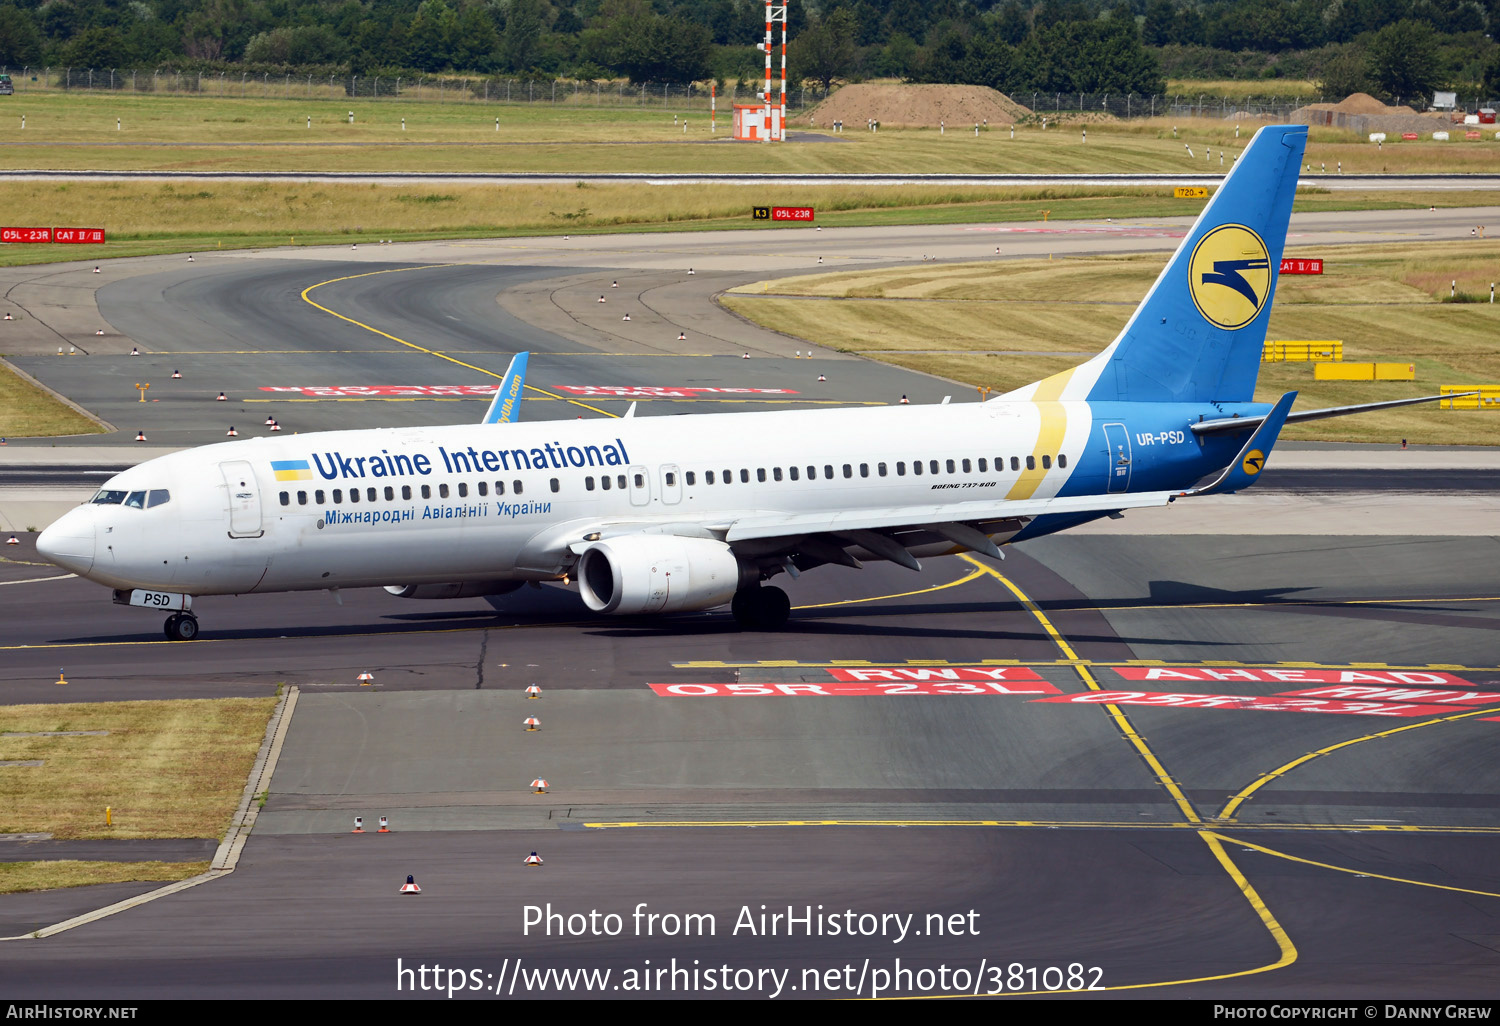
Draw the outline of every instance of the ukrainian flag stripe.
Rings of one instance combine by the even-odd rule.
[[[271,466],[277,481],[285,481],[308,480],[313,478],[311,468],[306,460],[288,460],[286,461],[272,461]]]

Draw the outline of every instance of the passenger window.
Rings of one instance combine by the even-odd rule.
[[[495,495],[500,496],[505,494],[505,485],[503,481],[497,481],[494,482],[494,489]]]
[[[859,470],[861,478],[868,478],[869,474],[869,469],[868,464],[862,462],[859,466]]]
[[[477,483],[477,494],[482,497],[487,496],[488,490],[487,482],[481,481]]]
[[[733,470],[725,469],[722,474],[722,483],[728,484],[733,482]]]
[[[425,484],[421,486],[421,497],[424,499],[431,499],[431,487]]]
[[[773,480],[779,482],[783,480],[783,475],[782,468],[776,467],[772,470]]]
[[[824,470],[824,477],[830,480],[834,478],[834,471],[832,465],[825,465]]]
[[[675,473],[669,472],[665,474],[665,485],[669,487],[674,486],[676,481],[676,477]]]
[[[844,464],[842,467],[843,477],[847,479],[853,476],[852,468],[850,464]]]
[[[323,490],[320,489],[315,491],[314,496],[315,502],[318,504],[325,504],[325,494]]]
[[[384,486],[384,496],[387,501],[391,501],[394,500],[394,488],[391,486]]]
[[[306,506],[308,500],[306,491],[299,491],[297,494],[297,499],[298,505]]]
[[[1067,458],[1065,454],[1059,454],[1057,458],[1057,463],[1059,468],[1066,468],[1067,464]]]
[[[897,476],[906,476],[906,465],[904,461],[898,461],[896,464],[896,472]]]
[[[1050,469],[1052,461],[1050,455],[1042,455],[1042,465],[1044,469]]]
[[[967,458],[962,460],[961,468],[964,473],[971,473],[971,461]]]
[[[439,486],[438,493],[440,498],[448,498],[450,493],[448,484],[442,482]]]
[[[749,483],[749,470],[741,467],[740,474],[740,479],[741,483]]]
[[[622,474],[616,476],[616,482],[618,490],[625,490],[627,486],[626,475]],[[517,489],[519,493],[519,482],[517,482]]]
[[[460,482],[457,487],[457,493],[460,498],[467,497],[468,491],[467,482]]]
[[[696,474],[692,471],[687,471],[685,474],[685,483],[689,486],[695,485],[696,481]]]
[[[878,476],[882,477],[887,476],[887,466],[883,461],[877,465]]]
[[[169,491],[160,489],[156,490],[151,490],[148,495],[148,508],[152,508],[167,503],[170,499]]]
[[[367,489],[367,494],[366,496],[369,501],[373,502],[377,500],[377,490],[372,486]]]
[[[513,494],[518,495],[523,494],[523,482],[520,480],[514,480],[512,484]],[[621,477],[622,488],[623,486],[623,474]]]
[[[550,478],[550,490],[554,493],[560,492],[560,483],[558,478]]]
[[[931,474],[939,474],[939,461],[934,459],[929,461],[929,470]]]
[[[411,486],[407,485],[402,485],[402,496],[403,500],[410,500],[412,497],[412,493]]]
[[[290,504],[290,497],[288,492],[284,491],[279,493],[280,505],[287,506]],[[126,505],[130,505],[129,500]]]
[[[809,465],[806,469],[806,475],[808,480],[817,480],[817,471],[815,466]]]
[[[634,476],[634,486],[637,488],[643,488],[645,485],[644,475],[637,473]]]
[[[988,469],[987,458],[978,458],[977,463],[977,470],[982,473],[987,472]]]
[[[955,461],[952,459],[948,459],[945,464],[947,473],[952,474],[955,472]]]
[[[585,490],[591,492],[595,490],[595,479],[591,476],[586,476],[585,481]]]
[[[1035,470],[1035,457],[1030,455],[1026,457],[1026,470]]]
[[[600,480],[601,486],[603,490],[610,490],[612,485],[612,479],[607,475],[603,475]]]
[[[923,474],[924,470],[923,463],[919,460],[917,460],[912,462],[912,471],[915,476],[919,476]]]
[[[352,503],[358,503],[360,500],[360,494],[358,488],[351,488],[349,491],[349,501]]]
[[[1016,471],[1020,469],[1019,457],[1012,456],[1010,459],[1011,470]]]
[[[143,491],[131,492],[125,500],[124,505],[129,508],[144,509],[146,493]]]
[[[334,504],[342,504],[342,489],[333,489],[332,494]]]
[[[714,471],[710,470],[704,472],[705,483],[710,485],[715,483],[715,476]]]
[[[788,467],[789,480],[795,481],[799,481],[799,469],[795,466]]]
[[[767,479],[765,468],[758,468],[756,472],[758,482],[764,483]]]

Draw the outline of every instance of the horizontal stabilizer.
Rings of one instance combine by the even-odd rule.
[[[521,351],[515,355],[503,378],[500,386],[482,422],[484,424],[509,423],[519,420],[520,404],[529,353]]]
[[[1291,406],[1297,396],[1297,392],[1288,392],[1281,397],[1233,460],[1211,484],[1187,490],[1183,496],[1195,496],[1235,491],[1253,484],[1262,470],[1285,422]]]
[[[1435,395],[1319,409],[1290,413],[1286,418],[1286,423],[1291,424],[1343,416],[1476,395],[1478,391],[1464,393]],[[1265,419],[1266,414],[1247,417],[1218,418],[1191,424],[1189,429],[1196,435],[1203,435],[1250,430],[1260,425]]]

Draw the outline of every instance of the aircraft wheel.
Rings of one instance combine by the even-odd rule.
[[[755,629],[759,624],[759,588],[746,588],[736,592],[731,603],[731,613],[738,624],[744,629]]]
[[[771,586],[759,589],[760,625],[761,629],[775,630],[784,626],[788,620],[791,608],[789,598],[783,590],[777,587]]]
[[[190,614],[175,614],[166,621],[165,630],[168,639],[176,641],[190,641],[197,638],[199,631],[199,626],[195,617]]]

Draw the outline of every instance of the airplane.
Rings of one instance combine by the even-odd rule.
[[[1257,481],[1284,424],[1437,400],[1436,396],[1293,413],[1294,391],[1267,405],[1252,399],[1307,133],[1302,125],[1260,128],[1114,342],[1083,364],[981,403],[711,414],[602,420],[516,423],[526,355],[510,368],[482,424],[334,431],[214,444],[166,455],[124,471],[41,533],[36,548],[49,561],[113,590],[114,603],[169,612],[163,631],[171,640],[192,640],[200,631],[191,603],[199,596],[378,587],[407,600],[501,595],[530,582],[575,581],[585,606],[604,615],[664,614],[728,606],[742,628],[772,630],[786,623],[791,605],[785,590],[763,582],[830,564],[856,568],[875,558],[918,570],[923,557],[972,551],[1003,559],[1003,546],[1134,509],[1243,488]]]

